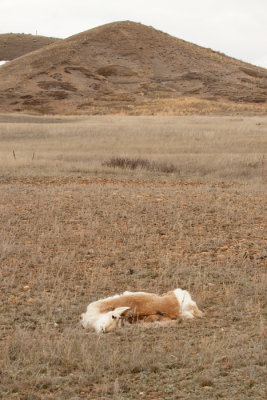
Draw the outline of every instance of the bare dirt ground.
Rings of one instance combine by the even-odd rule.
[[[25,160],[12,169],[9,161],[6,171],[1,163],[0,196],[0,289],[1,293],[0,340],[0,396],[4,399],[191,399],[264,399],[266,392],[266,329],[265,325],[266,309],[266,185],[257,174],[237,177],[239,169],[233,174],[236,164],[231,164],[232,174],[221,180],[219,176],[190,174],[190,179],[184,175],[134,171],[107,170],[94,160],[94,167],[73,172],[67,165],[53,169],[53,157],[49,158],[53,127],[42,119],[42,125],[32,124],[37,136],[20,123],[1,123],[1,149],[7,149],[7,132],[9,132],[10,155],[19,135],[24,131],[24,154],[28,154],[36,140],[47,160],[46,174],[42,173],[43,162],[34,167],[34,160]],[[187,288],[205,314],[204,318],[188,322],[178,321],[174,328],[143,329],[139,325],[101,336],[83,330],[79,324],[79,316],[93,300],[126,290],[143,290],[161,293],[177,287]],[[143,123],[144,140],[141,155],[169,160],[166,148],[154,148],[152,141],[148,152],[148,139],[152,134]],[[69,155],[67,150],[72,142],[70,132],[87,142],[78,127],[64,121],[65,136],[58,136],[63,155]],[[94,141],[94,150],[108,149],[113,139],[105,127],[98,131],[98,146]],[[135,155],[131,141],[118,141],[117,146],[124,144],[128,156]],[[178,134],[171,126],[169,140],[172,149]],[[230,152],[229,148],[218,146],[217,159]],[[201,131],[199,122],[190,120],[187,127],[190,132],[194,121],[196,131]],[[116,129],[125,135],[125,124],[119,119]],[[187,141],[192,153],[198,142]],[[253,124],[260,129],[265,122],[253,120]],[[250,134],[250,149],[258,144]],[[87,131],[93,132],[93,122],[88,122]],[[55,153],[59,147],[53,141]],[[112,145],[109,155],[115,154]],[[210,157],[202,150],[202,157]],[[186,131],[186,120],[181,122]],[[234,121],[234,131],[239,129]],[[233,135],[232,149],[236,142]],[[133,135],[128,131],[128,139]]]

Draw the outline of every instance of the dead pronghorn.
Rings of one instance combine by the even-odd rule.
[[[93,302],[88,305],[87,310],[82,316],[82,324],[84,328],[92,328],[99,333],[104,333],[112,331],[122,326],[124,322],[132,323],[142,321],[151,323],[156,322],[163,325],[167,325],[178,318],[191,319],[197,316],[202,316],[202,312],[198,309],[197,305],[192,299],[188,291],[180,289],[176,289],[160,296],[155,294],[142,292],[124,292],[123,294],[110,297]]]

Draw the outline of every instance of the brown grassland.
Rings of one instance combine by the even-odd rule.
[[[16,57],[9,52],[20,50],[24,55],[0,67],[0,110],[7,113],[16,112],[62,115],[107,115],[120,113],[130,115],[149,115],[153,114],[174,115],[242,113],[266,114],[267,106],[267,70],[227,56],[223,54],[174,37],[151,27],[131,21],[119,21],[96,27],[62,40],[24,35],[11,35],[10,41],[0,35],[0,59],[6,60]],[[45,41],[50,42],[49,46],[43,46]],[[40,48],[33,52],[33,45]]]
[[[0,115],[0,308],[0,398],[13,400],[78,399],[264,399],[266,392],[266,328],[264,324],[266,316],[266,188],[267,118],[262,116],[248,117],[125,117],[121,116],[69,117],[41,117],[26,115]],[[191,321],[177,321],[176,327],[146,329],[141,326],[128,327],[102,336],[83,330],[79,324],[79,317],[90,301],[127,290],[143,290],[161,293],[177,287],[188,289],[205,314],[204,318]]]
[[[5,34],[0,34],[0,61],[4,60],[5,61],[14,59],[28,53],[36,50],[60,40],[56,38],[41,36],[39,35],[23,34],[7,33]]]

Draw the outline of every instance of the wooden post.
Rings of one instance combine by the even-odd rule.
[[[264,184],[265,177],[264,174],[265,176],[264,171],[265,156],[263,153],[261,163],[262,169],[261,167],[262,182]]]

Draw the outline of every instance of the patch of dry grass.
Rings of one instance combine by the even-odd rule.
[[[217,398],[242,400],[246,398],[263,399],[265,394],[266,352],[264,342],[266,335],[266,222],[264,218],[266,200],[263,156],[266,152],[266,118],[194,117],[169,118],[137,117],[44,118],[20,115],[16,116],[0,116],[0,298],[1,304],[0,327],[0,395],[3,399],[37,400],[48,399],[190,399]],[[79,317],[90,301],[127,290],[144,290],[163,293],[176,287],[187,288],[205,313],[205,318],[189,322],[177,321],[176,327],[146,329],[139,326],[130,327],[99,337],[95,333],[84,331],[79,324]],[[122,168],[103,165],[107,160],[122,160]],[[175,169],[170,173],[161,169],[161,165],[172,165]],[[138,168],[131,169],[137,160],[142,161]]]
[[[242,103],[227,101],[228,100],[223,101],[214,97],[212,99],[208,99],[193,97],[184,97],[180,98],[161,98],[155,99],[150,102],[143,103],[139,105],[131,106],[127,105],[121,110],[121,114],[132,115],[147,115],[168,116],[201,115],[223,115],[228,114],[237,115],[242,114],[253,115],[257,114],[262,115],[266,115],[267,107],[265,103],[261,104],[253,103]]]
[[[158,399],[192,398],[263,399],[265,389],[266,352],[264,348],[266,303],[266,246],[264,213],[265,195],[254,188],[235,185],[188,183],[98,178],[35,178],[12,178],[0,186],[1,306],[0,395],[5,399]],[[177,321],[177,326],[170,328],[145,329],[136,326],[98,337],[95,333],[84,331],[79,325],[79,316],[90,301],[125,290],[145,290],[161,293],[179,286],[189,290],[205,313],[205,318],[187,322]]]
[[[146,159],[142,158],[115,157],[108,160],[103,162],[102,165],[113,168],[129,169],[131,170],[142,169],[154,172],[171,173],[178,172],[177,168],[172,164],[160,162],[150,161]]]
[[[119,176],[149,179],[166,179],[165,171],[160,168],[144,168],[115,170],[102,164],[113,158],[122,159],[145,159],[151,165],[172,165],[173,173],[168,173],[168,179],[175,179],[204,181],[217,180],[260,183],[266,180],[266,166],[261,163],[267,151],[267,120],[263,117],[107,117],[68,118],[21,116],[1,116],[0,121],[0,176],[96,176]],[[16,160],[13,155],[14,149]]]

